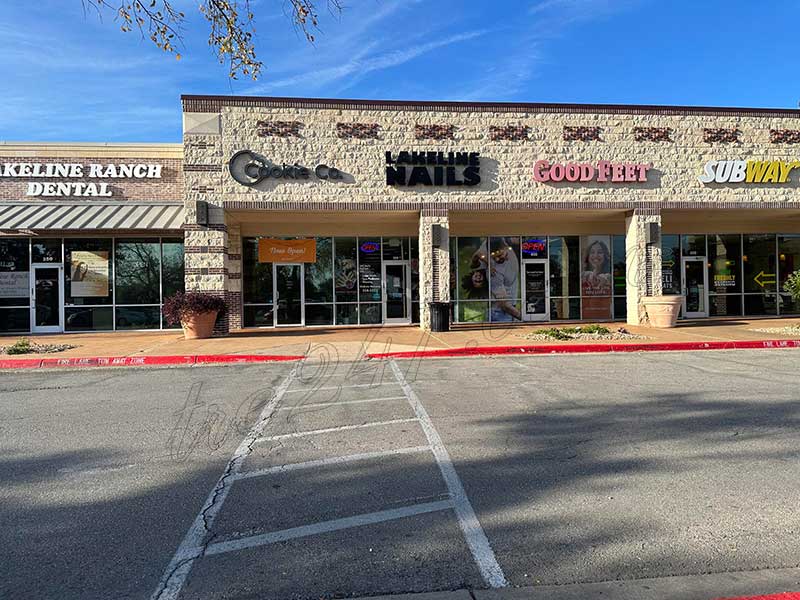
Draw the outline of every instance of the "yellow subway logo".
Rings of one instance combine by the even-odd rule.
[[[704,166],[703,174],[699,176],[699,181],[703,183],[771,183],[775,184],[791,182],[790,175],[793,169],[800,167],[800,161],[763,161],[751,160],[747,161],[737,160],[713,160],[707,162]]]

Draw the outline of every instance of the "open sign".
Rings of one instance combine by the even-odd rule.
[[[376,252],[380,249],[379,243],[375,242],[365,242],[361,244],[360,249],[363,252],[368,254]]]

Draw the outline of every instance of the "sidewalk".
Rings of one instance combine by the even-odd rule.
[[[236,355],[315,356],[324,353],[337,360],[355,360],[373,354],[466,348],[482,348],[512,346],[566,346],[608,344],[609,340],[549,341],[533,341],[525,337],[538,330],[560,326],[552,323],[547,325],[518,325],[509,327],[460,325],[445,333],[427,333],[414,326],[389,326],[370,328],[270,329],[237,331],[226,337],[201,340],[185,340],[179,331],[155,332],[129,332],[17,336],[0,336],[0,346],[12,345],[19,337],[27,337],[33,342],[43,344],[74,344],[75,348],[52,354],[0,355],[4,360],[25,359],[57,359],[95,357],[146,357],[220,355]],[[612,330],[621,327],[646,339],[614,340],[613,346],[652,344],[778,340],[793,340],[799,336],[752,331],[758,328],[777,328],[800,324],[800,319],[736,319],[732,320],[710,320],[682,322],[676,329],[661,329],[627,325],[621,322],[602,324]]]

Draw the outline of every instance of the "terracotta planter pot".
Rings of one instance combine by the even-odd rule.
[[[185,339],[203,339],[212,337],[213,329],[217,316],[217,311],[202,313],[181,321]]]
[[[679,295],[669,295],[665,296],[655,296],[642,298],[641,302],[646,310],[650,326],[657,328],[671,328],[675,327],[682,306],[683,296]]]

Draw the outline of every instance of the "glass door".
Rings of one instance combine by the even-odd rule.
[[[303,308],[304,304],[303,275],[303,264],[294,264],[274,263],[273,267],[274,271],[273,275],[275,308],[275,326],[300,326],[304,324]]]
[[[32,266],[33,272],[31,302],[31,332],[36,333],[58,333],[63,331],[62,318],[63,295],[62,290],[62,266],[46,265],[48,266]]]
[[[683,313],[685,318],[699,318],[708,316],[707,299],[708,289],[706,261],[706,257],[682,257],[682,288],[684,297],[683,304]]]
[[[410,306],[411,302],[411,293],[408,261],[384,261],[382,268],[383,300],[383,323],[410,324],[411,320]]]
[[[544,321],[549,320],[550,309],[548,277],[549,266],[547,259],[523,260],[523,321]]]

